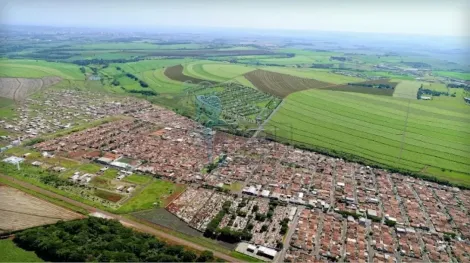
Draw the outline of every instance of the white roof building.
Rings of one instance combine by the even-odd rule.
[[[24,160],[24,158],[16,157],[17,156],[13,156],[3,159],[3,162],[9,163],[15,165],[16,165],[23,162]]]

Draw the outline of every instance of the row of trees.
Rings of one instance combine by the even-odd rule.
[[[348,83],[349,86],[357,86],[366,87],[384,89],[394,89],[394,86],[387,84],[379,84],[361,83]]]
[[[181,246],[170,245],[150,235],[136,232],[128,228],[123,227],[118,221],[93,217],[87,219],[65,222],[60,221],[56,224],[29,229],[21,232],[15,235],[14,242],[19,246],[27,250],[35,251],[38,256],[47,261],[58,262],[108,262],[112,261],[121,262],[211,262],[215,261],[213,254],[209,251],[205,251],[198,256],[194,253],[185,249]]]

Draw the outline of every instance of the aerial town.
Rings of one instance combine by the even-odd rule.
[[[85,114],[90,120],[118,114],[120,117],[83,130],[39,142],[31,147],[46,156],[58,156],[97,163],[103,167],[98,174],[74,173],[69,180],[84,186],[111,166],[119,171],[118,180],[134,172],[188,185],[187,189],[165,208],[191,227],[209,236],[217,234],[238,243],[237,251],[266,261],[311,262],[318,260],[364,262],[413,262],[417,261],[446,262],[470,262],[470,191],[437,184],[295,148],[260,138],[244,138],[216,131],[213,140],[213,166],[208,169],[208,150],[201,125],[164,108],[135,100],[118,102],[102,102],[96,106],[88,106],[83,113],[61,112],[61,120],[70,115]],[[51,133],[62,124],[46,121],[46,117],[38,110],[36,115],[28,115],[36,105],[55,107],[51,99],[41,102],[30,99],[20,110],[24,115],[7,126],[34,137],[36,127],[49,127]],[[80,96],[71,91],[48,94],[61,97],[60,102],[72,109],[80,102]],[[115,191],[130,195],[136,186],[122,183]],[[3,161],[14,163],[17,157],[13,156]],[[57,173],[66,168],[58,166]],[[66,104],[63,97],[70,98]],[[32,165],[41,165],[36,160]]]

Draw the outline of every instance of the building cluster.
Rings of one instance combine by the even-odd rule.
[[[432,260],[446,261],[450,259],[462,262],[470,260],[467,248],[470,237],[470,191],[437,184],[357,164],[261,139],[249,139],[216,132],[212,144],[213,164],[208,165],[208,147],[202,128],[190,120],[158,106],[126,113],[130,117],[37,144],[38,149],[56,154],[64,154],[93,159],[111,166],[158,175],[173,180],[206,187],[225,187],[235,183],[243,185],[237,197],[202,188],[188,190],[168,206],[168,210],[198,230],[204,231],[214,217],[218,215],[227,201],[231,201],[231,207],[221,220],[219,227],[227,227],[234,231],[248,231],[253,235],[249,243],[279,249],[279,243],[286,242],[284,246],[287,250],[286,260],[301,262],[318,259],[386,262]],[[292,240],[286,239],[279,231],[285,219],[294,217],[296,207],[304,207],[297,225],[289,219],[289,227],[293,231]],[[284,204],[274,206],[273,202]]]
[[[283,240],[284,233],[282,224],[286,224],[284,231],[287,231],[287,226],[288,222],[293,220],[297,210],[297,207],[290,205],[273,205],[268,199],[243,196],[238,197],[212,190],[201,188],[188,188],[184,193],[167,206],[167,210],[186,222],[192,227],[201,231],[205,231],[209,223],[219,215],[225,205],[229,205],[217,225],[217,229],[228,229],[235,232],[249,232],[252,238],[246,241],[254,246],[276,249]]]
[[[70,128],[78,124],[114,115],[126,114],[150,107],[150,103],[143,101],[130,98],[126,98],[118,99],[104,95],[96,96],[97,93],[71,90],[54,90],[50,89],[37,96],[27,99],[20,104],[17,110],[18,116],[10,120],[1,122],[2,127],[14,134],[19,135],[22,139],[33,138],[45,134],[53,133],[61,129]]]

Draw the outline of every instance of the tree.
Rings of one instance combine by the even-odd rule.
[[[206,250],[202,252],[196,260],[198,262],[213,262],[214,260],[214,256],[212,251],[210,251]]]

